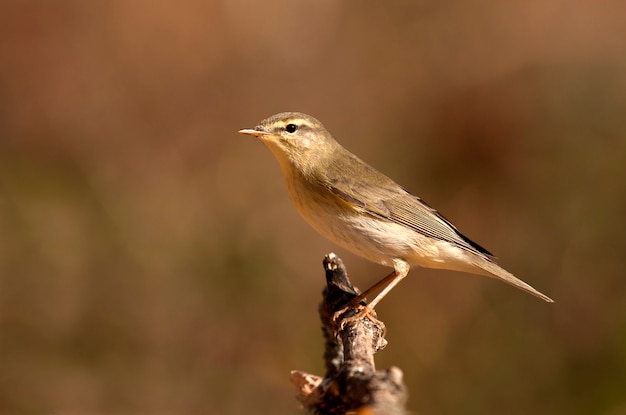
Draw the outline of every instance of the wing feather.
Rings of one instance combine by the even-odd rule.
[[[488,259],[492,257],[491,253],[459,232],[446,218],[419,198],[411,194],[389,178],[363,162],[355,156],[349,153],[349,161],[346,165],[344,157],[343,167],[348,166],[348,171],[336,172],[336,166],[330,165],[326,170],[326,185],[331,192],[355,208],[375,217],[389,220],[408,227],[424,235],[451,243],[463,249]],[[368,178],[367,183],[357,180],[348,179],[344,177],[363,177],[366,174]]]

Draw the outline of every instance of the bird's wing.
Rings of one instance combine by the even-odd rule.
[[[390,179],[354,156],[349,164],[348,171],[337,175],[332,166],[327,170],[326,179],[326,185],[331,192],[358,210],[376,217],[386,219],[413,229],[417,232],[433,238],[446,241],[466,250],[489,259],[492,255],[491,253],[459,232],[447,219],[420,199],[407,191]],[[367,185],[353,178],[367,175],[368,179]],[[352,178],[349,180],[344,178],[346,173]]]
[[[389,218],[395,222],[402,224],[434,238],[441,239],[454,244],[462,248],[481,255],[491,257],[492,255],[490,252],[467,237],[460,232],[443,216],[424,202],[419,198],[402,189],[404,195],[381,202],[386,205],[391,213]]]

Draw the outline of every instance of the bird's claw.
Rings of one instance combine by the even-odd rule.
[[[367,305],[365,305],[360,301],[355,304],[351,302],[334,313],[332,319],[333,326],[335,327],[337,332],[342,332],[347,324],[356,322],[360,320],[366,319],[383,330],[383,338],[386,332],[386,328],[383,322],[377,319],[377,315],[374,309]]]

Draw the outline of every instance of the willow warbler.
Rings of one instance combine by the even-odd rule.
[[[359,301],[376,291],[381,291],[366,307],[367,312],[371,311],[382,298],[407,275],[412,265],[473,273],[498,279],[549,302],[554,301],[496,264],[490,252],[462,234],[443,216],[389,178],[361,160],[339,144],[318,120],[308,115],[295,112],[286,112],[269,117],[253,128],[240,130],[239,133],[256,136],[271,150],[279,164],[291,199],[298,211],[308,224],[332,242],[366,259],[386,266],[393,267],[394,271],[358,297]]]

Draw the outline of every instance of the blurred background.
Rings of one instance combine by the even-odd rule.
[[[342,251],[309,229],[291,206],[274,157],[260,142],[236,133],[279,111],[302,111],[318,117],[341,143],[438,209],[470,237],[496,254],[503,266],[557,300],[552,306],[491,279],[446,271],[416,270],[376,308],[388,326],[388,347],[377,355],[378,368],[401,367],[410,392],[409,408],[417,414],[626,414],[626,22],[626,3],[617,0],[593,1],[528,0],[306,1],[180,0],[176,2],[59,0],[46,2],[8,0],[0,3],[0,414],[298,414],[299,408],[288,379],[292,368],[322,374],[322,345],[316,309],[324,283],[322,257],[333,250],[345,261],[354,283],[364,289],[390,271]]]

